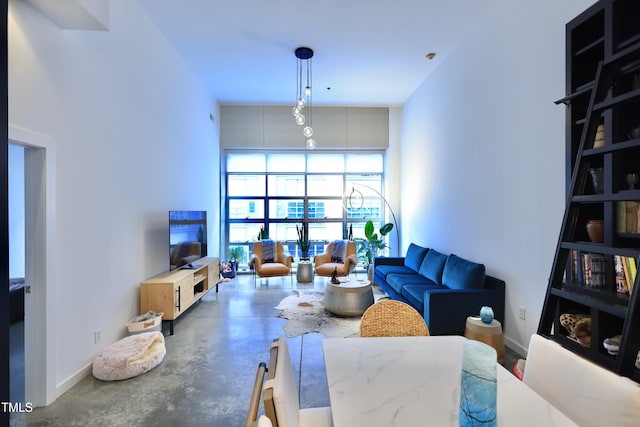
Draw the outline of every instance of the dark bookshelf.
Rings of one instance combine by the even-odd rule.
[[[538,333],[559,343],[568,349],[618,374],[640,382],[640,370],[635,367],[636,356],[640,350],[640,288],[637,271],[630,264],[640,268],[640,182],[635,183],[632,190],[627,176],[634,173],[640,178],[640,24],[640,3],[636,0],[600,0],[566,25],[566,95],[555,103],[566,107],[566,180],[567,202],[539,326]],[[562,313],[576,313],[589,315],[591,319],[591,345],[584,346],[572,339],[559,322],[559,318]],[[589,264],[594,259],[598,259],[597,281],[577,280],[577,262]],[[586,223],[591,220],[603,220],[601,241],[592,242],[586,230]],[[617,335],[622,336],[618,354],[609,354],[602,342]],[[627,261],[624,273],[630,282],[626,289],[616,282],[616,266],[621,275],[620,259]],[[593,181],[594,170],[599,171],[601,184],[598,188]],[[598,127],[605,140],[595,144]]]

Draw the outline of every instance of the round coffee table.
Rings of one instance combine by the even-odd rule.
[[[346,317],[362,315],[366,309],[374,303],[373,292],[369,281],[365,280],[351,280],[347,278],[346,281],[336,284],[328,283],[326,287],[324,299],[324,306],[326,310],[336,315]]]

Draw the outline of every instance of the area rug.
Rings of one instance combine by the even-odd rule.
[[[318,332],[329,338],[342,338],[359,336],[360,316],[354,317],[338,317],[325,310],[323,303],[324,292],[311,290],[307,291],[301,290],[294,290],[292,294],[284,298],[274,309],[283,311],[275,316],[289,320],[283,326],[285,334],[290,338],[307,333]],[[374,291],[374,297],[376,301],[387,296]]]

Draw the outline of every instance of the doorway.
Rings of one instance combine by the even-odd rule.
[[[52,251],[49,247],[52,241],[51,234],[54,230],[55,184],[54,151],[51,138],[9,126],[9,152],[15,155],[16,164],[10,161],[9,172],[13,179],[9,189],[9,210],[18,224],[10,233],[9,246],[10,259],[15,261],[15,272],[10,270],[10,275],[23,276],[24,317],[22,322],[15,322],[10,329],[11,339],[11,399],[15,402],[29,403],[33,406],[45,406],[55,399],[55,369],[52,344],[53,318],[51,307],[53,286]]]
[[[25,402],[24,383],[24,293],[25,271],[25,204],[24,147],[14,144],[9,144],[8,150],[9,216],[9,287],[10,309],[10,355],[9,359],[10,375],[10,401],[15,403],[20,402]]]

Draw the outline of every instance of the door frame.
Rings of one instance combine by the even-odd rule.
[[[55,304],[56,284],[56,265],[54,245],[56,241],[56,150],[53,138],[24,129],[9,125],[9,143],[25,147],[25,290],[30,289],[30,293],[25,293],[25,323],[24,327],[25,343],[25,402],[30,402],[34,406],[46,406],[56,399],[56,348],[55,344],[56,328]]]

